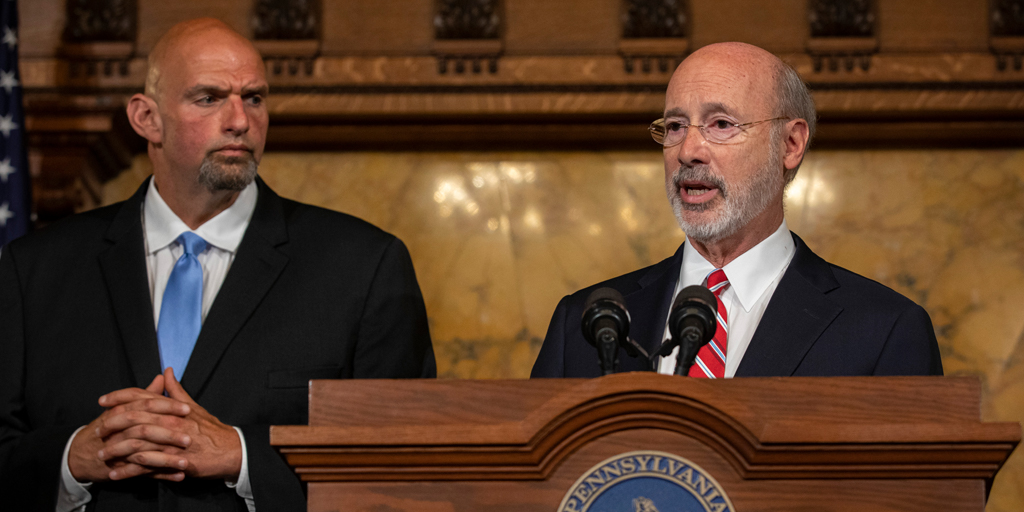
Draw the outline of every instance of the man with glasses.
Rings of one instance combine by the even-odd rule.
[[[718,299],[717,328],[713,338],[699,353],[688,375],[699,378],[727,378],[737,376],[942,375],[939,351],[929,316],[919,305],[880,284],[828,263],[813,253],[799,237],[789,231],[784,216],[784,190],[798,170],[815,129],[816,115],[812,98],[797,73],[769,52],[740,42],[709,45],[693,53],[676,70],[668,86],[664,116],[649,127],[654,140],[663,145],[667,194],[678,222],[688,237],[674,256],[652,266],[597,284],[561,299],[532,372],[532,377],[589,377],[601,375],[596,350],[585,341],[579,324],[588,295],[600,286],[619,290],[631,317],[629,336],[653,354],[668,336],[667,321],[672,300],[685,286],[706,285]],[[675,371],[677,353],[651,360],[619,350],[619,371]]]

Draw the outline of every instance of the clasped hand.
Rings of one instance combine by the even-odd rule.
[[[93,482],[126,479],[145,475],[157,479],[180,481],[186,477],[237,480],[241,466],[241,446],[237,432],[195,403],[176,380],[170,368],[144,389],[130,388],[114,391],[99,398],[99,404],[107,410],[79,432],[72,442],[68,459],[70,472],[80,482]]]

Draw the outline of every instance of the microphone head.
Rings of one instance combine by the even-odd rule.
[[[625,340],[628,335],[630,319],[624,304],[624,298],[620,292],[612,288],[604,287],[595,290],[589,295],[585,303],[585,307],[581,322],[581,326],[584,337],[591,345],[596,345],[595,328],[598,321],[605,325],[608,321],[613,323],[620,340]]]
[[[670,311],[669,322],[669,330],[672,335],[673,339],[678,339],[685,327],[684,323],[691,324],[698,326],[704,334],[704,339],[700,340],[702,345],[713,337],[717,326],[716,314],[718,307],[718,300],[712,292],[703,286],[693,285],[682,289],[674,300]]]

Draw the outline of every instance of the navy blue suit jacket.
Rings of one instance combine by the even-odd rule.
[[[793,234],[797,252],[773,295],[737,370],[736,376],[852,376],[875,375],[942,375],[939,350],[930,319],[925,310],[907,298],[876,282],[829,263],[813,253],[799,237]],[[583,339],[580,322],[587,296],[598,287],[611,287],[622,293],[631,317],[630,336],[652,353],[660,346],[683,255],[683,245],[675,255],[654,265],[595,285],[565,297],[557,305],[531,377],[598,377],[600,372],[596,350]],[[642,356],[630,357],[621,348],[619,371],[646,371],[651,369]]]

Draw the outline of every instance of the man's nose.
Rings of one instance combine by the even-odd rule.
[[[705,164],[709,163],[710,152],[709,143],[697,126],[689,126],[687,130],[682,142],[675,147],[679,150],[678,159],[682,164],[691,165],[700,163]]]
[[[248,113],[245,108],[244,101],[241,97],[231,96],[226,103],[223,122],[225,131],[237,134],[243,134],[247,132],[249,128],[250,122]]]

